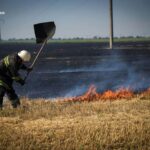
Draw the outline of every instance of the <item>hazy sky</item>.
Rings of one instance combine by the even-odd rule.
[[[33,24],[41,22],[51,21],[55,21],[56,27],[57,27],[56,31],[55,38],[62,37],[60,38],[81,37],[88,37],[99,36],[104,37],[109,35],[109,0],[0,0],[0,12],[5,12],[5,15],[0,15],[2,31],[2,35],[3,39],[14,38],[12,37],[19,38],[27,38],[34,37]],[[130,36],[128,35],[134,36],[139,35],[146,36],[150,36],[150,0],[113,0],[114,10],[114,35],[117,36]],[[2,19],[6,20],[3,23]]]

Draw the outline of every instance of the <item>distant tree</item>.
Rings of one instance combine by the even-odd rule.
[[[81,38],[79,37],[74,38],[77,40],[78,40]]]
[[[118,39],[120,37],[116,36],[114,38]]]
[[[119,37],[122,39],[123,39],[127,38],[124,36]]]
[[[21,38],[22,39],[16,39],[20,41],[21,41],[25,40]]]
[[[134,38],[134,36],[128,36],[125,38]]]
[[[136,38],[142,38],[142,36],[136,36]]]
[[[98,37],[96,36],[94,36],[93,39],[98,39]]]
[[[58,40],[62,40],[59,36]]]
[[[8,41],[15,41],[17,39],[15,38],[12,38],[8,39]]]

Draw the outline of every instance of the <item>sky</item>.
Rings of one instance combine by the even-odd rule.
[[[56,33],[54,38],[69,38],[78,37],[91,38],[95,36],[102,37],[109,37],[109,0],[0,0],[0,21],[2,37],[3,39],[16,38],[30,38],[34,37],[33,24],[50,21],[54,21],[56,25]],[[150,4],[150,0],[113,0],[114,29],[114,36],[119,36],[117,37],[124,36],[150,36],[150,10],[149,8]],[[2,13],[5,12],[5,15]]]

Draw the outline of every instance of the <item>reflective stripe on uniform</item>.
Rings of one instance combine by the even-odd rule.
[[[6,89],[10,89],[10,87],[5,83],[1,80],[0,81],[0,86],[2,86],[6,88]]]
[[[4,58],[4,63],[7,68],[9,65],[9,57],[8,56]]]
[[[17,77],[12,77],[13,80],[18,81],[23,79],[19,76],[15,76]]]

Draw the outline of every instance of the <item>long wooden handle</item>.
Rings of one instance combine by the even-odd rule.
[[[43,43],[37,54],[30,67],[31,67],[32,69],[35,64],[39,56],[47,42],[47,38]]]
[[[43,43],[37,54],[30,67],[30,68],[34,68],[33,67],[38,59],[39,56],[47,42],[47,38]],[[30,72],[27,72],[26,77],[25,75],[24,81],[26,81],[27,77],[28,77]]]

